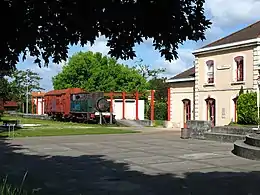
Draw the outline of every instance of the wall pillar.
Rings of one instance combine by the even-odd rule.
[[[138,90],[135,95],[136,107],[136,120],[139,120],[138,111],[139,113],[139,104],[138,106],[139,101],[139,97]]]
[[[41,101],[41,114],[43,115],[44,114],[43,109],[44,98],[42,96]]]
[[[171,97],[170,99],[171,94],[170,91],[171,93],[171,88],[168,88],[167,92],[168,90],[167,95],[167,114],[168,112],[167,120],[170,121],[171,119]]]
[[[38,114],[38,97],[36,97],[36,114]]]
[[[122,113],[123,111],[122,115],[122,119],[125,119],[125,99],[126,93],[124,92],[122,92],[122,102],[123,100],[122,105]]]
[[[113,92],[110,92],[110,112],[113,113],[113,94],[114,96]]]
[[[151,114],[150,118],[153,123],[154,119],[154,90],[151,90],[151,104],[150,102],[151,109],[151,113],[149,114]]]
[[[32,95],[31,106],[32,104],[31,109],[31,113],[34,114],[34,97]]]

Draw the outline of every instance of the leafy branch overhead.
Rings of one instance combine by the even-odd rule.
[[[0,37],[1,52],[0,53],[0,62],[1,70],[7,70],[15,67],[21,53],[24,60],[28,54],[35,57],[35,62],[41,66],[41,57],[47,66],[51,56],[54,63],[58,63],[67,58],[68,51],[68,45],[79,44],[84,45],[88,43],[93,44],[100,35],[104,35],[108,40],[107,46],[110,47],[109,53],[113,57],[124,59],[133,59],[135,52],[133,48],[136,44],[140,44],[145,39],[152,38],[154,48],[160,52],[168,61],[177,58],[177,53],[178,45],[187,40],[192,40],[196,41],[205,39],[205,30],[210,27],[211,22],[204,17],[204,0],[182,0],[178,1],[170,0],[105,0],[107,1],[95,0],[90,1],[82,0],[70,0],[72,1],[58,0],[49,1],[45,0],[38,1],[24,0],[6,0],[0,2],[0,7],[5,13],[1,20],[2,24],[5,28],[5,35]]]

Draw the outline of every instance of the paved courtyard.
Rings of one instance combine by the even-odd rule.
[[[63,137],[25,138],[10,140],[8,145],[6,141],[1,141],[1,176],[8,174],[8,178],[12,182],[20,184],[24,174],[28,171],[25,183],[25,188],[29,189],[34,188],[39,194],[54,195],[62,194],[85,195],[108,194],[115,195],[119,194],[126,195],[152,195],[156,194],[165,195],[174,195],[185,194],[200,195],[204,194],[213,195],[217,194],[222,195],[252,195],[260,193],[260,169],[260,165],[259,161],[248,160],[234,156],[231,152],[233,146],[232,144],[198,140],[181,140],[178,133],[163,132],[165,133],[141,134],[112,135],[71,136]]]

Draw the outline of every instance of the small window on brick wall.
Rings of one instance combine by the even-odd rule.
[[[206,62],[207,66],[207,82],[210,83],[214,83],[214,61],[212,60],[210,60]]]
[[[244,60],[243,56],[238,56],[234,59],[236,63],[236,81],[244,81]]]

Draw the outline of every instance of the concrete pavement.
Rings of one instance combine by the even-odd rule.
[[[199,140],[183,140],[179,138],[179,134],[168,132],[144,134],[104,135],[54,137],[22,138],[9,141],[10,145],[3,143],[0,157],[2,165],[1,175],[8,173],[10,178],[21,181],[24,173],[28,169],[28,175],[25,184],[26,189],[36,188],[39,194],[74,194],[100,194],[144,195],[162,194],[160,195],[187,194],[197,195],[206,194],[213,195],[217,194],[222,195],[231,194],[238,195],[259,194],[260,190],[260,171],[260,165],[259,161],[247,160],[236,156],[231,153],[234,144]]]

